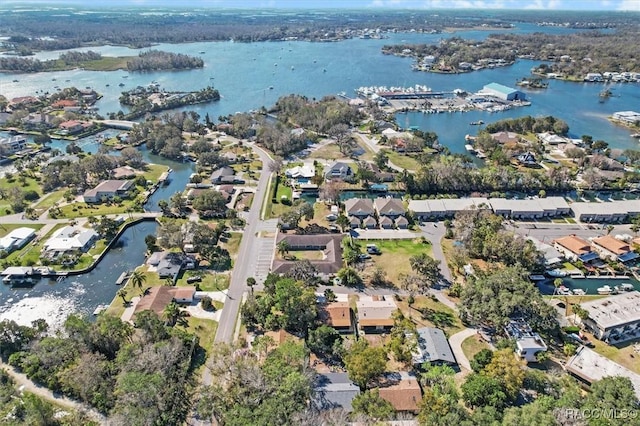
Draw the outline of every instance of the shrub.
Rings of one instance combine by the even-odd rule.
[[[215,310],[212,299],[208,296],[204,296],[201,300],[201,305],[202,309],[207,311],[211,311]]]

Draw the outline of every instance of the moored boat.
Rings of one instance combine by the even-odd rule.
[[[605,285],[602,287],[597,288],[597,293],[601,295],[606,295],[610,294],[614,292],[614,288],[608,285]]]
[[[619,286],[622,291],[632,291],[636,288],[634,288],[633,284],[629,283],[624,283]]]
[[[560,269],[552,269],[554,270],[550,270],[546,271],[546,274],[552,277],[563,277],[567,276],[567,272]]]

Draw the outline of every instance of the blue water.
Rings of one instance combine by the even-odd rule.
[[[607,279],[603,278],[591,279],[579,279],[563,278],[563,285],[570,289],[581,289],[586,291],[587,295],[597,295],[597,289],[605,285],[609,285],[611,287],[625,283],[629,283],[633,284],[636,290],[640,290],[640,283],[633,278],[625,279]],[[553,280],[549,280],[538,284],[538,287],[543,294],[551,295],[554,291]]]

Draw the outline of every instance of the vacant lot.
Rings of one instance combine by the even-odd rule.
[[[375,244],[381,251],[381,255],[373,255],[371,260],[374,265],[383,268],[387,273],[387,278],[396,285],[399,281],[399,277],[403,274],[407,274],[411,272],[411,268],[409,260],[410,257],[422,253],[426,253],[431,256],[432,250],[431,244],[428,240],[416,239],[411,240],[366,240],[362,247],[364,251],[366,244]]]

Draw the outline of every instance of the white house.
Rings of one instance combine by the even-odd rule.
[[[35,230],[31,228],[23,227],[12,230],[9,234],[4,237],[0,238],[0,249],[10,253],[15,250],[17,250],[25,246],[28,242],[32,240],[35,235]]]
[[[516,319],[509,322],[505,328],[505,331],[509,337],[515,340],[516,344],[516,354],[528,362],[536,362],[537,360],[536,355],[540,352],[544,352],[547,350],[547,346],[540,336],[536,333],[534,333],[528,324],[522,319]]]
[[[5,138],[0,138],[0,153],[13,154],[26,148],[27,144],[27,138],[23,135],[16,135],[16,136]]]
[[[592,331],[595,337],[606,342],[618,343],[640,337],[640,292],[636,291],[632,291],[582,303],[580,306],[588,312],[588,318],[582,321],[585,327]]]
[[[83,196],[85,203],[95,203],[102,202],[109,199],[112,199],[117,196],[125,199],[128,196],[129,192],[133,186],[133,181],[129,180],[107,180],[102,182],[94,188],[86,191]]]
[[[47,257],[54,258],[62,254],[69,252],[86,252],[98,237],[98,235],[94,230],[75,226],[66,226],[53,234],[45,243],[43,248],[43,252]]]

